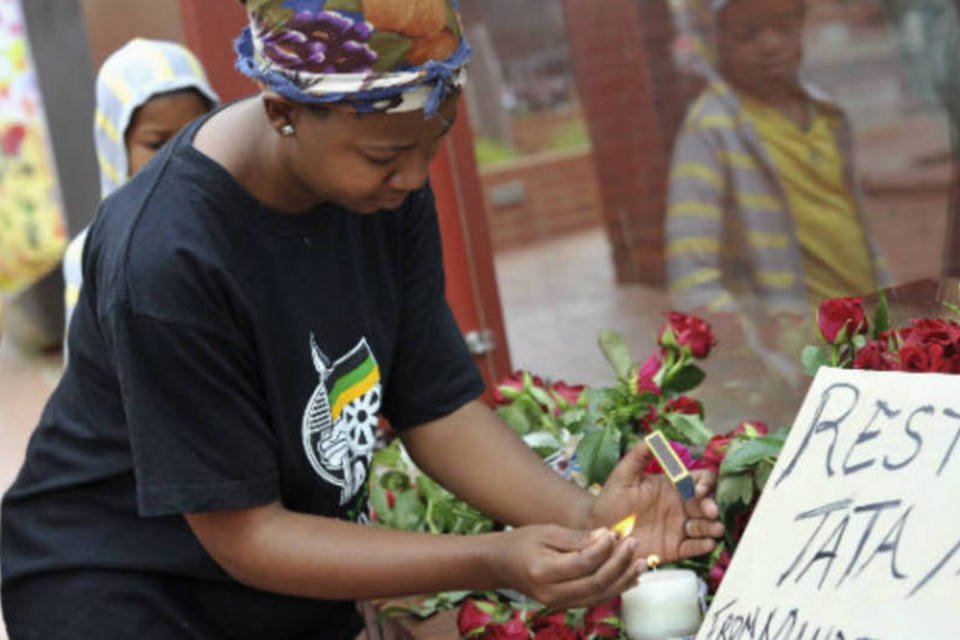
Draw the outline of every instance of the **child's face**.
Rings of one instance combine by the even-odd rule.
[[[153,97],[137,109],[125,133],[125,143],[128,159],[128,176],[132,177],[149,161],[164,144],[190,122],[208,112],[210,106],[196,91],[190,89],[169,93]]]
[[[803,0],[734,0],[719,15],[717,48],[721,71],[732,84],[748,92],[763,96],[795,85],[802,58],[802,32],[804,12]]]
[[[358,115],[332,107],[326,115],[318,115],[307,110],[301,112],[297,120],[290,165],[300,184],[319,202],[329,202],[358,213],[372,213],[382,209],[388,210],[400,207],[407,196],[424,185],[427,179],[429,163],[438,151],[440,142],[456,116],[458,98],[454,97],[442,103],[437,116],[425,120],[422,110],[396,114],[376,114]]]

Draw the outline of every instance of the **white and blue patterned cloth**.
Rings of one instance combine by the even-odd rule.
[[[100,68],[96,82],[96,109],[93,128],[100,178],[101,198],[106,198],[129,179],[128,160],[124,137],[137,109],[157,95],[193,88],[213,104],[219,103],[219,98],[209,84],[203,67],[191,52],[177,43],[139,38],[132,40],[109,56]],[[69,244],[63,260],[63,270],[65,282],[65,311],[67,328],[82,284],[82,251],[88,229],[84,229]]]

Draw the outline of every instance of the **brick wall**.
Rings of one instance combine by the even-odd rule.
[[[570,128],[582,121],[583,115],[579,105],[575,103],[566,108],[557,110],[538,111],[513,117],[511,128],[514,146],[522,153],[534,153],[549,150],[552,142]]]
[[[494,251],[499,252],[575,231],[599,226],[601,222],[599,197],[592,155],[588,150],[532,154],[518,160],[485,168],[479,172],[485,195],[488,227]]]
[[[686,82],[673,66],[670,47],[673,37],[672,17],[665,0],[564,0],[565,19],[580,99],[589,127],[602,205],[602,216],[610,241],[618,281],[660,285],[664,283],[663,222],[665,215],[667,177],[671,145],[685,109]]]

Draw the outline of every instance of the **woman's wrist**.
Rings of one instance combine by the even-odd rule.
[[[477,584],[471,586],[476,590],[493,590],[510,587],[509,573],[506,568],[507,549],[510,542],[510,531],[489,533],[476,536],[463,537],[474,541],[470,546],[471,563],[474,568],[474,574],[477,578]]]
[[[601,526],[605,526],[606,523],[600,522],[596,516],[594,507],[596,503],[597,497],[585,490],[584,490],[579,501],[572,505],[572,513],[570,523],[571,528],[583,530],[592,530]]]

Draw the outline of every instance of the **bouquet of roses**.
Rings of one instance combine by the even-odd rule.
[[[939,318],[914,318],[904,327],[892,327],[886,298],[880,293],[871,324],[867,319],[863,299],[858,297],[837,298],[824,301],[819,307],[817,320],[821,335],[827,343],[827,347],[807,346],[803,353],[804,366],[811,375],[822,365],[869,370],[950,373],[960,373],[960,325],[956,321]]]
[[[764,422],[743,422],[727,433],[715,436],[705,425],[703,404],[690,395],[706,378],[697,361],[707,358],[717,343],[708,324],[698,317],[671,311],[656,337],[656,348],[645,360],[636,363],[621,334],[605,330],[599,337],[600,348],[614,371],[614,383],[606,387],[589,387],[545,380],[528,372],[518,371],[500,384],[494,395],[496,412],[556,471],[589,490],[598,490],[625,453],[651,431],[661,430],[689,469],[709,468],[718,473],[717,499],[727,530],[726,540],[707,557],[682,563],[696,571],[714,593],[785,439],[785,430],[772,435]],[[422,618],[459,605],[460,634],[473,638],[574,638],[625,637],[620,626],[618,601],[587,609],[549,611],[531,602],[497,593],[473,594],[457,592],[434,595],[418,607],[398,609]],[[462,522],[452,532],[486,530],[472,514],[460,520],[432,518],[428,501],[439,487],[413,470],[412,464],[395,445],[374,457],[379,469],[370,494],[377,520],[383,525],[442,532],[453,523]],[[645,473],[663,473],[658,463],[651,459]]]
[[[527,443],[558,471],[586,488],[598,489],[624,454],[650,431],[661,430],[689,469],[709,468],[718,473],[717,499],[728,532],[726,539],[710,556],[681,563],[695,570],[708,585],[710,593],[715,592],[783,444],[787,431],[771,434],[763,422],[743,422],[726,434],[714,435],[705,427],[703,404],[690,395],[706,377],[696,362],[708,356],[716,343],[709,325],[698,317],[672,312],[658,333],[656,350],[640,363],[635,362],[623,338],[613,330],[600,333],[600,347],[615,372],[615,383],[609,387],[588,387],[546,380],[526,372],[518,372],[499,385],[495,398],[497,412]],[[460,632],[470,638],[568,638],[621,637],[617,602],[604,606],[612,613],[606,619],[603,636],[585,621],[598,619],[588,608],[563,612],[537,611],[531,615],[526,604],[491,594],[479,602],[465,601],[460,610]],[[658,463],[651,459],[645,473],[663,473]],[[489,617],[474,615],[477,607]]]
[[[459,609],[457,624],[461,637],[491,640],[589,640],[600,638],[626,638],[618,615],[620,603],[618,599],[590,607],[555,612],[545,609],[533,609],[522,606],[515,606],[489,593],[486,597],[467,599]]]

